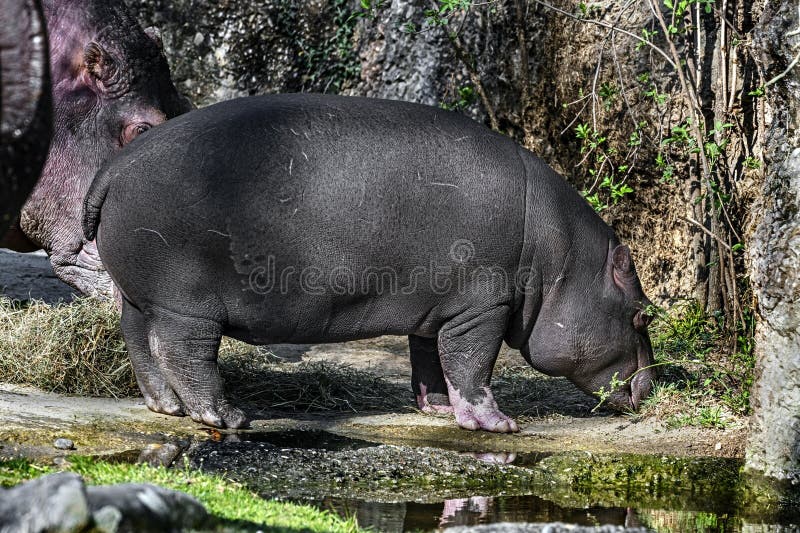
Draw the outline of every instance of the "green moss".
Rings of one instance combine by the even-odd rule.
[[[332,513],[304,505],[265,500],[240,485],[218,476],[204,474],[196,470],[155,468],[143,465],[116,464],[75,456],[70,459],[70,470],[80,474],[88,484],[99,485],[122,483],[149,483],[184,492],[198,499],[212,515],[222,520],[223,526],[227,522],[240,527],[247,524],[264,526],[267,531],[350,532],[360,531],[354,519],[344,520]],[[36,465],[24,460],[0,461],[0,484],[8,486],[52,472],[54,468]]]
[[[618,455],[596,455],[588,453],[570,453],[550,456],[542,460],[538,466],[554,489],[552,494],[563,501],[574,503],[601,503],[605,506],[618,506],[657,507],[693,509],[701,502],[703,506],[722,510],[736,500],[739,480],[740,461],[720,458],[678,458],[674,457],[624,454]]]

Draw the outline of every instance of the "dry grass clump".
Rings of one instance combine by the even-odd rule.
[[[220,351],[220,367],[230,395],[237,404],[286,412],[354,412],[395,410],[409,408],[412,404],[413,398],[409,385],[401,386],[372,373],[344,365],[319,361],[292,363],[277,362],[270,352],[264,348],[257,348],[225,338]]]
[[[592,410],[598,403],[597,399],[583,393],[566,378],[556,378],[545,375],[526,365],[502,366],[495,373],[492,380],[492,388],[500,408],[506,414],[525,422],[536,418],[567,416],[574,417],[585,417],[594,416]]]
[[[113,303],[91,298],[81,298],[67,304],[50,305],[39,301],[20,303],[0,296],[0,382],[30,385],[48,391],[86,396],[122,397],[140,395],[119,328],[119,316]],[[309,412],[332,411],[353,412],[393,409],[409,406],[412,398],[409,386],[401,387],[373,374],[342,365],[320,362],[280,363],[266,350],[225,338],[220,349],[220,365],[228,390],[234,401],[256,408],[266,408],[290,412]]]
[[[119,329],[119,318],[113,303],[91,298],[76,299],[73,303],[52,305],[37,301],[22,303],[0,296],[0,382],[30,385],[49,391],[90,396],[124,397],[138,394],[138,389]]]

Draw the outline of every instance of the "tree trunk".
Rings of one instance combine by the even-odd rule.
[[[772,121],[767,139],[766,172],[761,209],[763,215],[754,234],[750,252],[753,289],[758,305],[758,321],[756,329],[756,383],[752,395],[753,414],[746,458],[746,468],[776,479],[800,481],[800,84],[800,71],[794,69],[767,88]],[[789,35],[798,25],[797,0],[784,0],[766,11],[762,18],[759,47],[769,63],[765,78],[772,79],[784,72],[796,52],[794,48],[800,39],[797,35]]]

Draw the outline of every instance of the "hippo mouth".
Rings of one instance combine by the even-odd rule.
[[[104,267],[97,248],[96,241],[85,241],[76,252],[65,257],[52,256],[51,260],[58,277],[85,295],[109,298],[113,296],[113,282]]]
[[[641,405],[642,401],[651,393],[653,381],[656,376],[652,368],[648,367],[644,367],[639,369],[625,380],[625,384],[621,386],[616,390],[606,399],[606,403],[611,407],[620,411],[637,411]]]

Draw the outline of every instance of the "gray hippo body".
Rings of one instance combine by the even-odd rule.
[[[626,247],[619,245],[613,233],[571,187],[540,160],[511,141],[458,114],[426,106],[381,100],[304,94],[254,97],[225,102],[181,116],[140,137],[100,171],[85,200],[84,230],[88,239],[96,237],[102,259],[123,295],[123,330],[142,392],[152,410],[174,414],[184,413],[213,426],[240,427],[246,418],[226,401],[215,359],[222,334],[256,344],[330,342],[394,334],[409,334],[414,386],[421,409],[453,412],[462,428],[515,432],[517,425],[499,411],[489,387],[494,361],[504,338],[542,372],[569,377],[588,393],[607,386],[616,372],[620,380],[636,375],[610,399],[619,407],[634,407],[650,389],[652,355],[647,330],[647,304]]]

